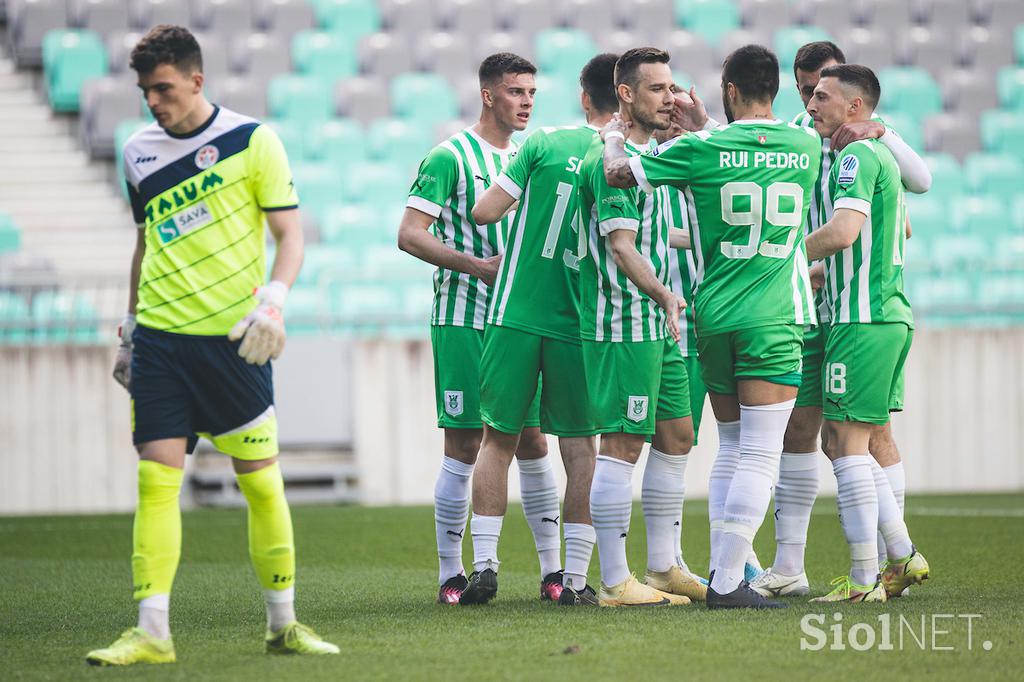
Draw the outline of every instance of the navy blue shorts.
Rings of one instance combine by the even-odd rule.
[[[231,342],[225,336],[201,336],[177,334],[137,326],[134,331],[131,367],[131,382],[133,443],[138,444],[161,439],[184,437],[188,439],[187,452],[193,452],[199,436],[207,437],[224,453],[244,459],[261,459],[277,454],[277,430],[273,407],[273,388],[271,363],[260,366],[247,364],[237,353],[241,341]]]

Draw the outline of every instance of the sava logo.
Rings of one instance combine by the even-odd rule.
[[[645,420],[648,414],[648,408],[649,400],[648,396],[643,396],[631,395],[628,397],[627,418],[635,422],[641,422]]]
[[[848,185],[855,181],[859,166],[859,161],[856,156],[850,155],[841,160],[840,169],[837,181],[840,185]]]
[[[165,244],[180,236],[211,222],[212,216],[205,202],[201,201],[157,225],[157,229],[161,242]]]

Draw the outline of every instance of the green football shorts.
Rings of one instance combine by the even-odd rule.
[[[801,373],[802,379],[796,400],[795,407],[814,407],[821,408],[823,404],[821,374],[824,359],[825,347],[831,325],[827,321],[816,326],[808,326],[804,329]]]
[[[702,337],[698,331],[698,348],[703,380],[709,392],[725,395],[735,395],[737,391],[737,380],[758,379],[789,386],[799,386],[801,382],[800,364],[801,360],[803,327],[795,325],[770,325],[721,333]]]
[[[433,351],[436,402],[439,428],[470,429],[481,429],[483,424],[480,413],[480,372],[484,338],[484,332],[473,328],[448,325],[431,326],[431,339]],[[539,426],[537,399],[529,408],[524,426]]]
[[[831,421],[851,421],[882,425],[888,423],[891,411],[901,411],[903,403],[903,368],[912,343],[913,330],[903,323],[852,323],[833,325],[827,341],[822,381],[824,398],[823,417]]]
[[[584,369],[581,344],[547,337],[503,326],[486,325],[480,369],[480,414],[484,423],[502,433],[517,434],[538,413],[538,382],[540,386],[539,399],[539,422],[542,432],[562,437],[580,437],[593,435],[595,431],[587,400],[586,378]]]
[[[698,355],[683,356],[686,369],[689,388],[689,398],[694,435],[694,445],[698,444],[698,434],[707,393],[702,377]]]
[[[609,342],[583,341],[583,356],[589,390],[591,414],[595,424],[595,433],[612,433],[619,432],[654,435],[656,422],[690,416],[690,396],[686,366],[678,346],[672,339],[638,342]]]

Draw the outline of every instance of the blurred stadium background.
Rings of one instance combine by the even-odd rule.
[[[912,491],[1024,490],[1024,1],[1012,0],[424,0],[0,0],[0,449],[0,514],[129,510],[135,504],[128,399],[110,377],[115,328],[123,313],[134,237],[118,160],[124,139],[148,120],[127,56],[143,32],[159,22],[189,25],[200,37],[210,100],[268,121],[285,141],[299,191],[308,244],[305,265],[286,307],[290,344],[276,371],[284,471],[292,501],[429,502],[442,441],[435,424],[428,326],[431,269],[395,248],[397,226],[417,163],[434,143],[475,120],[480,107],[475,67],[491,51],[511,50],[535,61],[539,68],[536,109],[530,127],[579,122],[577,72],[593,54],[651,43],[669,50],[679,84],[695,84],[714,115],[721,117],[719,65],[729,50],[752,41],[774,47],[783,65],[776,113],[789,119],[802,109],[790,68],[796,48],[811,40],[833,38],[852,62],[870,65],[881,76],[883,118],[927,158],[935,181],[929,194],[908,197],[914,230],[905,273],[919,326],[907,374],[907,412],[894,420]],[[205,451],[190,459],[188,495],[193,503],[240,504],[227,460]],[[716,442],[709,409],[689,477],[691,495],[703,493]]]

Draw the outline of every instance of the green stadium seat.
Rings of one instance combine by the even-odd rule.
[[[777,30],[774,37],[774,49],[778,57],[781,69],[785,72],[790,71],[798,49],[806,43],[817,41],[833,40],[828,32],[818,26],[800,25],[794,25]]]
[[[21,245],[21,232],[10,216],[0,210],[0,254],[15,252],[19,250]]]
[[[986,193],[1003,197],[1009,197],[1014,195],[1020,190],[1021,180],[1024,176],[1024,162],[1010,155],[1002,154],[975,153],[968,156],[965,162],[964,167],[967,183],[973,192],[980,194]]]
[[[987,274],[979,280],[977,291],[977,302],[984,308],[1003,317],[1006,322],[1024,320],[1024,272],[1014,273]]]
[[[358,65],[353,42],[341,34],[321,31],[302,31],[292,38],[291,52],[293,69],[298,73],[318,77],[329,90],[336,80],[357,75]]]
[[[1024,273],[1024,233],[1003,235],[996,240],[992,260],[992,264],[996,269]]]
[[[537,94],[529,125],[531,131],[543,126],[556,126],[567,125],[574,121],[584,121],[585,117],[580,104],[580,89],[577,81],[564,74],[556,76],[539,74],[536,78]]]
[[[958,323],[975,308],[974,284],[971,278],[955,271],[938,275],[915,279],[907,295],[917,314],[936,323]]]
[[[383,118],[375,121],[370,125],[367,136],[369,143],[369,153],[371,158],[377,161],[391,163],[411,174],[434,145],[433,135],[425,135],[422,127],[409,121],[396,118]]]
[[[1024,111],[989,110],[983,113],[981,119],[980,130],[984,149],[989,152],[1009,154],[1024,161]]]
[[[878,73],[882,94],[881,104],[885,111],[905,114],[917,121],[942,110],[942,96],[939,86],[928,72],[920,67],[887,67]]]
[[[909,217],[911,221],[913,234],[912,241],[916,243],[931,241],[938,235],[953,233],[953,228],[948,209],[948,202],[945,197],[933,191],[923,195],[906,194]]]
[[[381,21],[376,0],[311,0],[317,19],[318,24],[324,29],[342,35],[354,45],[360,37],[376,32],[381,29]]]
[[[387,245],[395,249],[397,235],[398,219],[389,218],[373,207],[363,204],[344,205],[333,208],[326,213],[320,228],[321,242],[334,247],[344,248],[361,256],[369,246]]]
[[[303,264],[296,285],[308,287],[318,286],[324,281],[341,273],[349,274],[358,267],[357,255],[346,250],[329,245],[309,245],[305,250]]]
[[[459,106],[452,88],[444,78],[435,73],[401,73],[391,79],[391,109],[396,117],[421,126],[433,126],[459,117]]]
[[[1013,231],[1013,221],[1007,210],[1007,205],[997,193],[978,196],[963,197],[953,204],[953,213],[954,225],[957,231],[981,239],[990,239],[992,235],[1007,233]]]
[[[331,312],[340,319],[340,329],[363,335],[376,335],[386,328],[401,305],[401,297],[397,288],[389,283],[354,280],[340,280],[329,283],[328,294]]]
[[[890,127],[910,146],[916,150],[924,150],[924,139],[922,127],[919,121],[908,115],[897,112],[880,114],[883,121],[887,128]]]
[[[309,136],[305,152],[308,159],[325,161],[340,168],[349,164],[356,164],[364,162],[368,155],[366,135],[362,127],[358,122],[351,119],[336,118],[322,123],[313,129]]]
[[[44,74],[50,106],[56,112],[77,112],[79,108],[79,97],[82,87],[87,80],[105,75],[108,69],[106,50],[100,37],[91,31],[75,30],[54,30],[47,33],[43,42],[43,54]]]
[[[1011,203],[1012,207],[1013,222],[1013,226],[1016,231],[1024,235],[1024,193],[1018,193]],[[1024,261],[1022,261],[1022,267],[1024,267]]]
[[[732,0],[675,0],[677,22],[686,29],[700,35],[710,44],[714,44],[725,34],[740,27],[740,13],[738,5]]]
[[[1024,24],[1017,26],[1014,32],[1014,50],[1017,64],[1024,66]]]
[[[46,291],[35,294],[32,300],[31,317],[35,330],[33,341],[40,345],[51,343],[70,343],[93,344],[100,343],[102,339],[98,327],[100,321],[96,309],[82,296],[60,291]]]
[[[305,137],[304,133],[305,127],[298,121],[277,119],[264,122],[277,134],[284,147],[291,164],[300,163],[308,159],[306,152]]]
[[[984,264],[989,254],[989,247],[984,236],[963,234],[946,234],[938,236],[931,241],[930,250],[933,264],[937,269],[945,271],[955,270]]]
[[[268,85],[268,110],[271,117],[296,121],[305,124],[327,120],[333,116],[333,97],[331,88],[325,86],[318,77],[293,74],[283,74],[273,78]]]
[[[1000,106],[1004,109],[1019,110],[1024,110],[1024,65],[1020,66],[1007,66],[1000,70],[997,77],[997,89]]]
[[[342,177],[338,169],[330,164],[322,162],[305,162],[292,165],[294,183],[299,196],[300,206],[320,219],[331,205],[342,200],[343,192],[343,186]]]
[[[124,147],[127,141],[135,132],[149,124],[145,119],[128,119],[120,122],[115,129],[114,139],[115,149],[114,165],[116,170],[117,181],[117,185],[123,197],[127,200],[128,196],[126,182],[122,160]]]
[[[784,71],[780,74],[780,83],[779,90],[773,105],[773,112],[777,118],[787,121],[791,121],[798,114],[805,111],[805,107],[796,86],[795,80],[788,72]]]
[[[535,41],[535,52],[539,69],[543,74],[562,75],[575,80],[584,66],[599,50],[590,37],[583,31],[576,29],[548,29],[537,34]]]
[[[368,204],[375,207],[404,206],[415,172],[414,170],[406,170],[388,162],[370,162],[348,168],[345,184],[345,198],[351,202]]]
[[[932,184],[927,197],[943,200],[953,199],[966,191],[965,180],[960,164],[950,153],[934,153],[923,156],[932,174]],[[916,201],[917,195],[907,195],[913,197]]]
[[[313,286],[295,286],[289,292],[287,304],[283,312],[289,336],[311,336],[320,333],[328,327],[327,323],[330,313],[326,298],[320,288]]]
[[[31,321],[28,305],[23,297],[15,293],[0,291],[0,345],[21,345],[29,342],[29,328]]]

